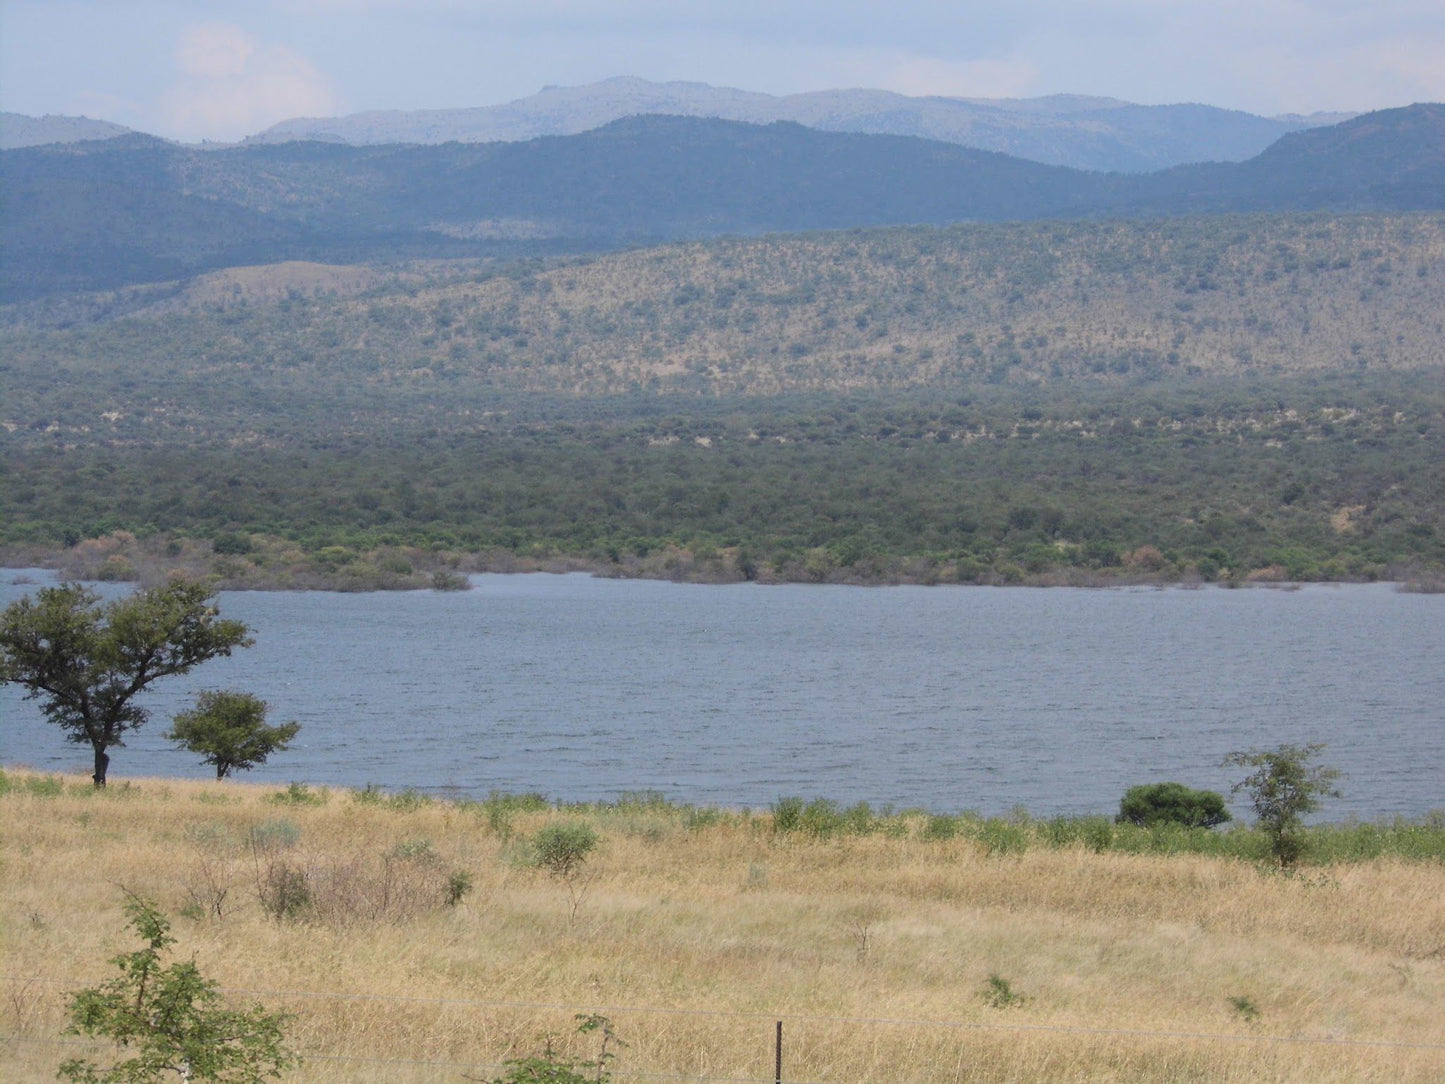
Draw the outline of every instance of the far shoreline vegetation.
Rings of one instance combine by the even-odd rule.
[[[66,575],[152,582],[174,567],[233,588],[422,588],[466,572],[544,570],[709,582],[1074,584],[1398,581],[1438,590],[1445,572],[1445,400],[1438,362],[1445,217],[1257,215],[1152,221],[869,230],[681,244],[605,256],[511,264],[374,268],[344,289],[335,269],[303,264],[236,270],[178,284],[163,298],[115,291],[0,309],[0,561],[55,565]]]
[[[472,574],[583,574],[601,578],[662,580],[681,583],[720,585],[752,582],[764,585],[1069,587],[1099,589],[1146,586],[1293,589],[1307,584],[1390,583],[1404,593],[1445,594],[1445,570],[1411,561],[1343,569],[1337,563],[1320,575],[1299,577],[1277,562],[1246,568],[1221,568],[1211,561],[1195,562],[1146,545],[1123,554],[1112,568],[1061,562],[1041,567],[1003,558],[989,563],[967,558],[873,555],[842,565],[833,551],[821,547],[795,557],[759,562],[743,547],[696,547],[668,545],[639,554],[553,553],[541,546],[523,554],[504,550],[468,552],[404,545],[307,547],[284,537],[230,533],[213,540],[161,535],[139,537],[126,531],[117,531],[68,546],[0,545],[0,569],[14,575],[25,569],[46,569],[66,581],[131,583],[150,588],[177,576],[204,581],[218,590],[366,592],[434,590],[470,591]]]

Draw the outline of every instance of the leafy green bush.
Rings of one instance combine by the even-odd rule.
[[[801,797],[783,797],[772,804],[773,830],[775,834],[786,834],[797,831],[801,826],[803,812],[806,804]]]
[[[287,1015],[269,1012],[258,1004],[243,1010],[223,1008],[215,982],[203,979],[193,961],[162,966],[161,952],[175,943],[166,920],[151,902],[131,895],[124,908],[146,947],[111,959],[121,974],[104,984],[75,992],[70,998],[71,1033],[110,1039],[134,1055],[103,1070],[87,1059],[75,1058],[60,1065],[59,1077],[84,1084],[149,1084],[179,1076],[182,1080],[260,1083],[299,1063],[300,1059],[285,1048],[283,1030]]]
[[[1121,800],[1118,821],[1144,826],[1167,823],[1193,827],[1213,827],[1232,820],[1222,795],[1211,791],[1191,789],[1176,781],[1132,786]]]
[[[329,800],[330,794],[324,787],[314,791],[306,784],[292,781],[285,790],[268,795],[264,800],[269,804],[313,807],[323,805]]]
[[[577,874],[599,842],[599,838],[595,830],[585,823],[572,821],[547,824],[531,840],[535,864],[550,875],[568,881]]]
[[[999,855],[1022,854],[1028,850],[1033,834],[1033,826],[1027,822],[990,818],[979,826],[977,839],[989,856]]]
[[[996,972],[990,974],[984,985],[981,996],[985,1003],[996,1009],[1023,1006],[1029,999],[1015,991],[1009,981]]]

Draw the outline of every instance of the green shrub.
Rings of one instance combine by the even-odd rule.
[[[531,841],[535,865],[561,880],[570,880],[577,874],[599,842],[599,837],[592,827],[580,821],[554,823],[544,826]]]
[[[777,800],[771,807],[773,819],[773,830],[775,834],[786,834],[797,831],[801,826],[803,812],[806,804],[801,797],[785,797]]]
[[[223,1008],[217,984],[202,977],[193,961],[162,965],[162,952],[175,943],[167,921],[150,901],[132,895],[124,908],[134,929],[146,945],[141,950],[112,958],[120,975],[98,986],[77,991],[70,996],[71,1025],[66,1032],[111,1040],[132,1056],[103,1069],[85,1058],[70,1059],[59,1067],[60,1078],[91,1084],[146,1084],[177,1076],[190,1081],[259,1081],[278,1076],[300,1060],[284,1046],[283,1028],[289,1016],[268,1011],[258,1004],[242,1010]]]
[[[688,807],[683,814],[683,826],[689,831],[699,831],[722,823],[724,816],[721,810],[714,807]]]
[[[578,1034],[601,1033],[600,1049],[595,1059],[581,1060],[559,1056],[553,1049],[549,1037],[542,1054],[522,1059],[513,1059],[505,1062],[507,1072],[501,1077],[496,1078],[489,1084],[607,1084],[612,1079],[608,1064],[616,1057],[608,1048],[612,1044],[623,1047],[628,1045],[617,1037],[607,1017],[595,1014],[577,1014]]]
[[[23,791],[32,797],[47,798],[59,797],[64,793],[65,787],[62,779],[54,776],[29,776],[23,782]],[[87,791],[93,788],[79,788],[83,791]]]
[[[310,912],[314,903],[311,887],[305,870],[293,863],[282,861],[271,861],[258,876],[258,899],[263,910],[268,916],[278,921],[299,919]]]
[[[990,818],[979,826],[977,837],[986,854],[992,855],[1024,854],[1030,845],[1031,828],[1028,823],[1015,820],[1004,820],[997,818]]]
[[[961,831],[960,817],[948,815],[933,814],[927,816],[921,831],[921,837],[926,840],[946,840],[955,838]]]
[[[1001,1009],[1020,1006],[1027,1002],[1028,998],[1013,990],[1010,982],[997,973],[991,973],[985,983],[981,995],[986,1004],[996,1009]]]
[[[1176,824],[1185,826],[1210,828],[1232,820],[1231,816],[1225,807],[1225,798],[1216,792],[1192,789],[1176,782],[1162,782],[1131,787],[1121,800],[1117,821],[1148,827],[1158,824]]]
[[[274,805],[309,806],[322,806],[330,799],[330,793],[324,787],[314,791],[305,783],[291,782],[286,790],[274,793],[266,797],[265,801]]]
[[[473,878],[469,872],[464,870],[455,870],[449,876],[447,882],[444,902],[447,907],[456,907],[464,897],[473,887]]]
[[[249,842],[252,849],[265,851],[287,849],[295,846],[299,841],[301,833],[299,826],[290,820],[278,819],[266,821],[252,827],[249,834]]]
[[[352,792],[351,799],[359,804],[375,805],[397,812],[412,812],[429,805],[435,800],[429,796],[421,793],[412,788],[408,788],[396,794],[391,794],[369,783],[364,789]]]
[[[465,576],[446,570],[439,570],[432,573],[431,580],[431,586],[434,591],[445,592],[468,591],[471,587],[471,583]]]

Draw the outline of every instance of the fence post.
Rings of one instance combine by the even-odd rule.
[[[776,1024],[775,1051],[775,1084],[782,1084],[782,1051],[783,1023],[780,1019]]]

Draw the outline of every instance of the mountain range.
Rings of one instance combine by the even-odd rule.
[[[579,86],[547,86],[536,94],[500,105],[451,109],[369,111],[345,116],[286,120],[244,140],[250,144],[316,140],[361,145],[462,142],[518,142],[549,135],[575,135],[627,117],[650,114],[726,119],[758,124],[791,121],[824,131],[914,136],[1004,153],[1038,162],[1099,171],[1144,172],[1200,161],[1240,161],[1253,156],[1286,133],[1343,121],[1353,114],[1329,113],[1267,117],[1200,104],[1142,105],[1112,98],[1066,94],[1024,99],[993,99],[906,95],[874,89],[847,89],[778,96],[692,82],[659,83],[633,77],[619,77]],[[32,117],[5,112],[0,115],[0,149],[113,137],[130,129],[81,117]]]
[[[13,150],[0,154],[0,180],[8,201],[1,228],[0,296],[8,300],[177,278],[218,267],[293,259],[348,263],[416,257],[496,257],[581,252],[689,238],[904,224],[1262,211],[1408,211],[1445,209],[1445,106],[1429,104],[1371,113],[1335,125],[1290,133],[1247,162],[1183,166],[1140,176],[1087,172],[915,137],[826,132],[789,122],[761,125],[677,116],[633,116],[581,134],[506,143],[352,145],[299,141],[202,151],[135,134],[105,140]]]
[[[353,144],[521,141],[547,135],[575,135],[630,116],[655,114],[723,119],[759,124],[788,120],[823,131],[913,136],[994,151],[1039,162],[1100,171],[1145,172],[1200,161],[1239,161],[1252,157],[1285,133],[1346,120],[1350,114],[1266,117],[1199,104],[1142,105],[1105,97],[1058,95],[1027,99],[987,99],[932,96],[914,97],[881,90],[847,89],[778,96],[692,82],[657,82],[621,76],[582,86],[548,86],[537,94],[500,105],[474,108],[407,111],[372,111],[331,118],[297,118],[277,124],[247,141],[268,143],[319,139]]]

